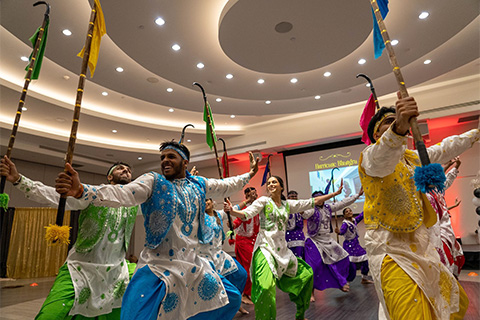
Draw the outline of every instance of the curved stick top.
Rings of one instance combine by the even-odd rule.
[[[204,89],[198,82],[195,82],[191,85],[195,86],[197,86],[201,89],[203,96],[203,97],[205,104],[207,103],[207,99],[206,94]]]
[[[225,153],[226,151],[226,144],[223,138],[218,138],[218,140],[222,141],[223,145],[223,149]]]
[[[47,9],[46,7],[45,16],[47,16],[48,18],[50,11],[50,6],[47,2],[43,1],[37,1],[37,2],[32,5],[35,6],[43,4],[46,5]]]
[[[361,77],[365,78],[368,82],[369,83],[371,88],[373,88],[373,84],[371,80],[367,75],[360,73],[356,75],[356,78]]]
[[[184,138],[185,134],[185,131],[187,127],[191,127],[195,128],[193,124],[188,124],[184,126],[182,130],[181,137],[179,141],[179,145],[180,143],[181,145]]]

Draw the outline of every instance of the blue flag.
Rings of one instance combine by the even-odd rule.
[[[267,159],[267,162],[264,173],[262,180],[262,182],[261,186],[265,185],[266,181],[267,183],[268,176],[270,172],[270,156],[272,155],[269,155]]]
[[[375,15],[372,7],[373,23],[373,33],[374,49],[374,53],[375,59],[379,58],[382,54],[383,50],[385,46]],[[383,17],[384,20],[387,15],[389,10],[388,7],[388,0],[377,0],[377,3],[381,13],[382,19]]]

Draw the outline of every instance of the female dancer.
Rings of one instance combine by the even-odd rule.
[[[287,221],[290,213],[300,212],[312,208],[317,203],[322,203],[334,195],[328,195],[305,200],[285,200],[282,194],[284,187],[283,180],[277,176],[271,176],[267,182],[267,191],[269,196],[263,196],[256,200],[248,207],[241,211],[233,209],[230,202],[225,204],[225,211],[229,210],[231,214],[244,220],[250,219],[256,215],[260,215],[260,230],[255,244],[250,273],[252,282],[252,300],[255,305],[255,319],[276,319],[276,313],[275,284],[284,292],[289,293],[291,299],[297,306],[296,319],[304,319],[304,315],[310,304],[309,298],[313,287],[313,271],[302,259],[298,258],[288,249],[285,237]]]

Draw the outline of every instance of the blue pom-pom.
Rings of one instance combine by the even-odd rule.
[[[446,179],[443,168],[440,164],[436,163],[432,163],[425,166],[415,168],[414,179],[417,190],[423,193],[427,193],[433,190],[437,190],[439,192],[443,192],[445,188],[445,183]]]

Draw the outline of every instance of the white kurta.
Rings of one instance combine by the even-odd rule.
[[[113,308],[120,308],[123,294],[129,282],[129,274],[125,256],[125,229],[128,211],[117,208],[109,208],[107,220],[105,222],[107,228],[101,240],[88,252],[77,252],[75,245],[69,252],[66,261],[75,291],[75,301],[69,315],[82,315],[88,317],[93,317],[111,313]],[[24,176],[17,188],[25,193],[26,197],[36,202],[52,206],[58,206],[59,195],[54,188],[44,185],[40,182],[31,180]],[[89,206],[87,202],[69,197],[66,203],[66,210],[84,210]],[[92,231],[96,224],[85,219],[79,229],[79,233]]]
[[[250,219],[259,214],[260,214],[260,229],[254,246],[253,255],[259,248],[264,255],[275,278],[280,279],[284,274],[291,277],[295,277],[297,270],[297,259],[293,252],[288,248],[285,236],[289,214],[304,211],[313,207],[313,199],[299,200],[282,200],[282,204],[279,208],[270,197],[262,196],[256,200],[248,207],[243,210],[246,220]],[[266,206],[274,209],[270,211]],[[250,274],[254,274],[251,269]]]
[[[423,223],[418,229],[410,233],[393,233],[381,227],[366,231],[365,240],[369,263],[377,294],[388,319],[390,319],[385,303],[381,283],[381,268],[384,257],[388,255],[408,274],[424,293],[429,300],[437,318],[442,319],[450,319],[450,314],[459,311],[459,294],[458,283],[446,267],[440,262],[438,254],[430,241],[427,229]],[[392,173],[405,152],[407,137],[396,135],[390,127],[382,136],[377,143],[369,146],[363,151],[363,160],[360,165],[366,170],[367,175],[377,177],[383,177]],[[427,152],[432,163],[444,163],[471,147],[480,137],[478,128],[458,136],[454,136],[444,139],[441,143],[428,148]],[[411,167],[412,176],[415,167]],[[439,285],[440,281],[444,286]]]
[[[137,270],[147,265],[153,273],[166,283],[166,295],[169,299],[169,304],[162,303],[157,319],[187,319],[195,314],[220,308],[228,303],[228,298],[220,278],[213,268],[208,260],[199,256],[199,242],[197,236],[199,225],[199,215],[205,212],[194,212],[193,208],[201,208],[196,191],[191,182],[184,178],[172,180],[177,193],[185,200],[186,211],[188,215],[187,219],[195,215],[191,225],[192,230],[189,236],[185,236],[182,231],[183,223],[177,214],[163,242],[157,247],[153,249],[147,247],[141,252],[137,266]],[[121,186],[105,186],[97,187],[84,185],[85,190],[82,198],[97,205],[117,207],[122,206],[131,206],[143,203],[149,198],[152,193],[155,180],[153,173],[148,173],[141,176],[127,185]],[[235,192],[241,191],[250,178],[249,173],[221,180],[213,179],[206,179],[206,198],[219,197],[223,198]],[[172,197],[172,201],[178,201]]]

